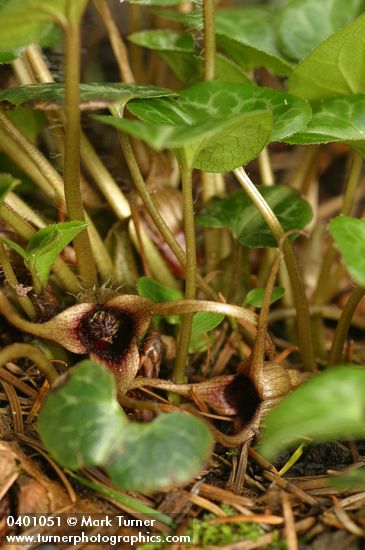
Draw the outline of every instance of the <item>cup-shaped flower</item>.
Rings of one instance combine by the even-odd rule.
[[[12,324],[25,331],[37,336],[55,341],[70,351],[77,354],[87,354],[94,360],[110,369],[120,381],[121,385],[126,389],[135,377],[139,367],[138,339],[147,331],[151,318],[151,313],[148,308],[150,301],[144,298],[133,295],[124,295],[115,297],[102,304],[88,303],[77,304],[68,308],[50,320],[44,323],[35,323],[24,320],[17,314],[3,294],[0,293],[0,311]]]

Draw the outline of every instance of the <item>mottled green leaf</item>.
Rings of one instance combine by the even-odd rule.
[[[273,126],[270,141],[280,140],[298,131],[297,128],[305,128],[311,116],[311,111],[309,105],[301,99],[292,95],[267,88],[250,85],[243,85],[231,83],[223,83],[215,81],[192,86],[181,93],[177,103],[196,120],[203,120],[208,116],[213,118],[233,116],[244,112],[248,113],[260,110],[266,110],[271,112],[273,117]],[[129,108],[134,112],[134,101]]]
[[[116,399],[115,378],[104,367],[92,361],[83,361],[70,370],[55,388],[51,391],[41,409],[38,420],[37,427],[44,445],[61,465],[73,469],[78,469],[87,465],[102,465],[108,458],[117,444],[123,429],[128,422]]]
[[[70,370],[51,391],[42,407],[37,425],[43,444],[53,457],[63,466],[73,469],[77,469],[87,466],[100,466],[108,473],[116,485],[123,488],[150,492],[186,483],[197,474],[209,457],[213,438],[207,426],[195,417],[179,412],[161,415],[148,424],[139,424],[129,421],[118,403],[115,377],[95,361],[83,361]]]
[[[313,108],[313,115],[305,131],[289,137],[286,141],[292,144],[315,144],[333,142],[341,142],[346,143],[361,152],[365,152],[365,94],[352,94],[354,95],[325,100]]]
[[[145,98],[169,96],[175,94],[170,90],[149,85],[131,84],[107,83],[86,83],[80,85],[80,108],[83,110],[91,110],[102,109],[117,104],[124,104],[134,98]],[[47,83],[45,84],[40,84],[21,86],[9,88],[0,92],[0,102],[6,102],[16,105],[21,105],[46,110],[53,110],[64,104],[64,83]]]
[[[244,301],[244,306],[253,306],[257,308],[261,308],[263,303],[265,292],[265,288],[256,288],[250,290],[247,294]],[[271,297],[270,304],[273,304],[283,296],[285,292],[284,288],[280,286],[274,288]]]
[[[208,460],[212,445],[212,437],[207,427],[200,421],[194,417],[184,413],[173,413],[161,415],[148,424],[130,424],[117,450],[113,452],[110,459],[105,467],[112,480],[120,487],[149,492],[166,488],[179,486],[186,483],[198,473],[204,463]]]
[[[334,239],[337,246],[341,253],[344,262],[351,275],[355,282],[361,286],[365,287],[365,220],[355,218],[348,216],[339,216],[331,221],[329,225],[329,230]]]
[[[222,198],[215,198],[207,204],[197,219],[200,224],[206,227],[220,228],[224,227],[230,230],[234,237],[238,239],[243,245],[250,247],[276,247],[277,243],[257,209],[243,191],[239,191]],[[275,185],[274,187],[258,186],[260,192],[277,217],[285,231],[296,229],[302,229],[311,221],[312,211],[308,203],[299,196],[294,190],[285,186]]]
[[[152,147],[158,150],[169,148],[180,154],[184,154],[186,165],[211,172],[220,172],[227,171],[246,163],[256,157],[266,144],[271,132],[271,114],[264,111],[258,111],[251,113],[245,113],[225,120],[219,119],[181,125],[154,124],[106,116],[96,116],[95,118],[122,131],[145,141]]]
[[[363,61],[365,57],[365,13],[350,24],[338,31],[316,47],[308,56],[296,66],[288,80],[289,91],[314,103],[327,99],[343,95],[358,93],[365,91],[365,65]]]
[[[307,103],[296,97],[269,89],[255,86],[213,81],[195,85],[183,91],[177,100],[165,99],[142,100],[130,102],[128,109],[142,121],[122,120],[109,117],[97,117],[106,123],[145,141],[155,149],[182,149],[189,164],[193,167],[212,172],[221,172],[230,170],[248,162],[257,156],[267,141],[271,115],[273,116],[274,125],[270,140],[281,139],[296,132],[307,125],[310,118],[310,109]]]
[[[311,438],[317,441],[327,441],[350,438],[365,437],[365,420],[364,416],[365,400],[365,369],[359,366],[351,365],[342,365],[328,370],[317,375],[292,392],[265,418],[265,424],[262,441],[259,446],[259,450],[262,454],[271,459],[288,446],[292,446],[304,438]]]
[[[272,141],[279,140],[298,132],[298,128],[305,128],[310,119],[311,113],[309,105],[301,99],[290,94],[279,92],[266,88],[250,85],[214,82],[197,84],[183,91],[177,100],[163,99],[154,99],[146,101],[134,100],[128,105],[128,109],[135,115],[145,122],[153,124],[174,124],[179,126],[196,123],[210,118],[215,119],[232,117],[242,113],[249,113],[259,110],[266,110],[271,112],[273,116],[273,127],[271,137]]]
[[[284,7],[279,16],[278,29],[278,36],[279,46],[286,56],[294,60],[299,61],[305,57],[319,44],[342,27],[348,24],[355,18],[360,15],[365,8],[365,4],[364,0],[347,0],[345,10],[343,0],[290,0]]]

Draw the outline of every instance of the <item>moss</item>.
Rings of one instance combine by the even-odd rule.
[[[222,546],[239,541],[248,540],[257,541],[265,532],[263,528],[257,523],[239,523],[210,525],[209,521],[217,517],[212,514],[204,514],[201,519],[194,519],[190,520],[188,529],[183,534],[191,536],[191,544],[206,547],[211,545]],[[272,544],[269,548],[277,550],[282,550],[286,549],[286,543],[279,540],[279,532],[275,530]],[[137,548],[137,550],[161,550],[169,545],[167,544],[147,544]],[[224,504],[221,508],[228,516],[236,515],[237,511]]]

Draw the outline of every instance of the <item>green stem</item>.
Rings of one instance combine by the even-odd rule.
[[[139,168],[129,140],[126,135],[119,133],[121,146],[124,155],[131,175],[135,186],[148,212],[160,233],[180,263],[185,269],[186,261],[186,257],[184,252],[175,239],[170,229],[162,218],[151,197],[146,186]],[[197,280],[200,287],[206,295],[213,299],[217,299],[217,295],[198,273]]]
[[[141,309],[141,313],[147,310],[151,315],[163,315],[161,316],[176,315],[204,311],[213,313],[217,313],[236,318],[241,319],[255,326],[257,325],[257,315],[250,310],[240,306],[219,302],[200,300],[177,300],[179,301],[151,303],[146,307]]]
[[[121,493],[110,488],[88,480],[80,476],[69,470],[67,470],[68,475],[75,479],[80,483],[85,486],[92,489],[98,493],[117,501],[141,513],[145,514],[154,518],[166,525],[173,527],[174,523],[170,517],[146,505],[127,495]]]
[[[39,369],[51,385],[57,380],[58,374],[54,367],[50,361],[41,350],[29,344],[20,343],[16,343],[5,347],[0,352],[0,364],[1,366],[6,363],[24,357],[29,358],[32,362],[36,364]]]
[[[30,272],[32,279],[32,284],[34,292],[37,296],[41,296],[43,291],[43,287],[40,281],[38,274],[35,269],[29,268],[28,268]]]
[[[216,51],[215,28],[215,0],[203,0],[204,33],[204,80],[213,80],[215,77],[215,61]]]
[[[28,241],[33,237],[36,232],[23,218],[8,205],[4,203],[0,203],[0,219],[2,219],[19,235],[25,240]],[[77,294],[80,290],[79,282],[76,276],[63,260],[60,257],[55,260],[53,270],[63,286],[67,291],[73,294]]]
[[[85,219],[82,203],[80,183],[80,112],[79,108],[80,98],[79,93],[80,71],[80,25],[74,22],[70,15],[65,31],[65,112],[66,116],[65,135],[64,180],[64,188],[68,219],[78,221],[84,221]],[[79,272],[84,284],[90,288],[97,286],[97,274],[88,234],[85,229],[73,240],[77,259]],[[72,9],[70,1],[67,6],[70,13]]]
[[[262,182],[263,185],[270,186],[274,185],[274,176],[270,161],[270,159],[267,147],[265,147],[260,153],[258,157],[259,169]]]
[[[275,214],[263,198],[242,167],[233,171],[239,182],[258,210],[270,229],[279,246],[282,244],[282,248],[285,262],[291,283],[295,307],[297,311],[297,328],[298,342],[305,369],[310,371],[315,369],[315,361],[312,342],[310,318],[308,304],[303,283],[295,256],[289,241],[285,237],[285,233]]]
[[[16,288],[18,287],[19,283],[16,276],[8,257],[3,243],[0,238],[0,264],[4,272],[5,278],[9,285],[14,291],[13,295],[21,307],[31,320],[36,320],[36,315],[33,304],[28,296],[21,296],[17,293]]]
[[[196,275],[197,271],[196,258],[195,224],[194,217],[192,179],[192,170],[182,159],[180,162],[180,168],[182,183],[183,205],[184,228],[186,247],[185,286],[185,300],[195,299],[196,293]],[[190,341],[193,315],[191,313],[183,315],[181,322],[177,346],[176,359],[172,375],[173,382],[182,383],[187,379],[185,373]]]
[[[365,294],[365,289],[358,286],[351,294],[343,310],[335,331],[333,342],[328,361],[328,366],[331,367],[338,365],[342,362],[343,349],[354,313],[359,303]]]
[[[262,369],[264,364],[265,354],[265,344],[268,326],[268,319],[269,315],[271,298],[280,264],[282,257],[281,251],[279,250],[274,260],[266,285],[263,302],[258,321],[256,338],[249,364],[249,372],[254,377],[255,381],[262,378]],[[284,242],[282,242],[282,246],[284,246]]]

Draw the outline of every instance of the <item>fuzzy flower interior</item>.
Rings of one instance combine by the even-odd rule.
[[[96,306],[91,312],[87,312],[78,324],[78,335],[89,354],[97,355],[107,361],[116,362],[123,358],[128,352],[132,342],[136,334],[136,325],[134,317],[129,313],[118,308],[114,307],[108,307],[104,306]]]

